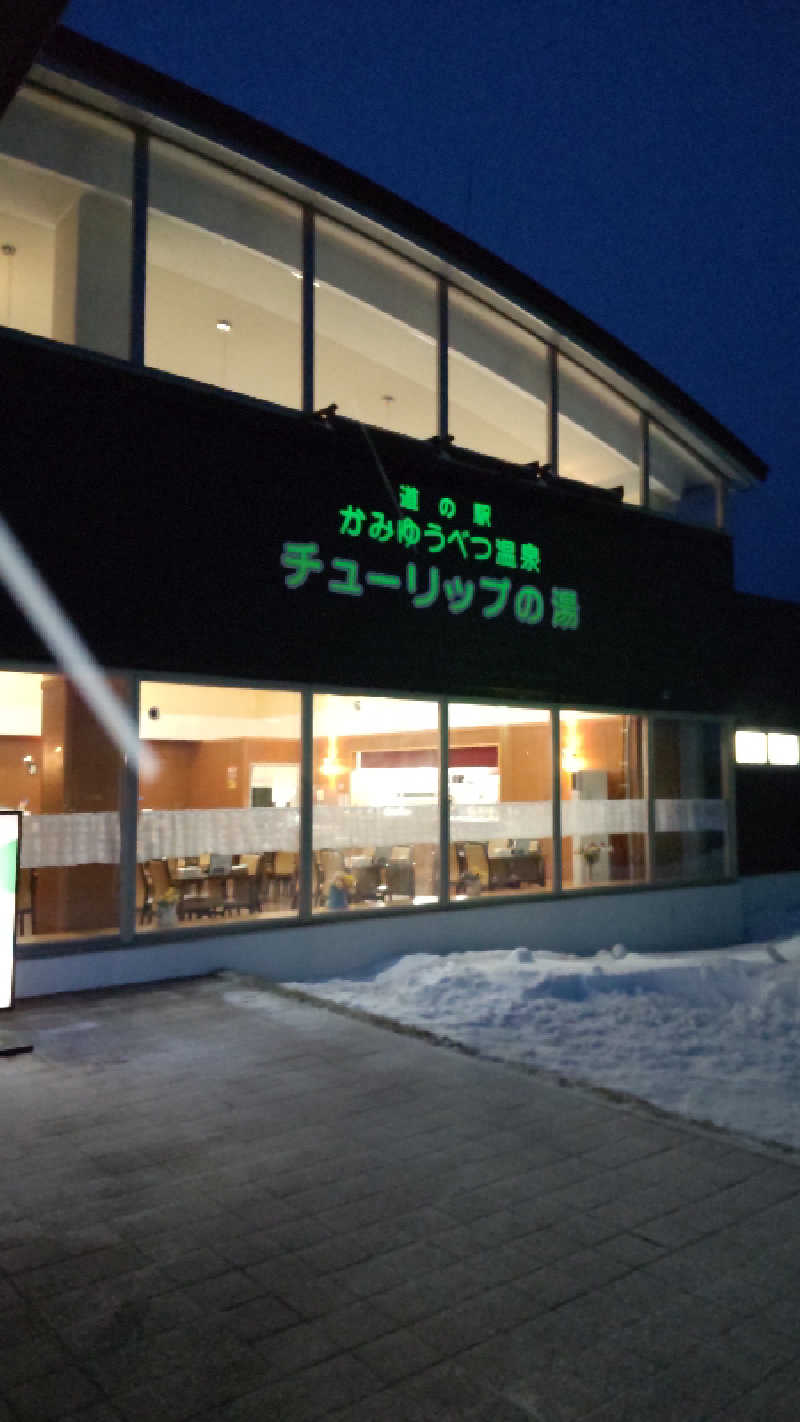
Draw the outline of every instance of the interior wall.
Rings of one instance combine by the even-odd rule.
[[[155,810],[182,810],[190,807],[191,768],[196,743],[181,741],[154,741],[149,743],[157,758],[157,768],[155,776],[140,783],[139,806]]]
[[[121,766],[119,753],[70,682],[59,675],[42,679],[42,771],[41,810],[47,814],[116,810],[120,804]],[[89,932],[101,929],[116,929],[119,921],[119,866],[114,864],[87,863],[68,867],[47,867],[36,870],[35,933],[45,935],[52,932]],[[124,698],[125,681],[112,678],[112,688]]]
[[[139,807],[155,810],[167,810],[223,808],[245,808],[249,806],[250,766],[260,762],[298,765],[300,760],[300,740],[249,737],[202,742],[182,741],[150,741],[158,759],[158,769],[155,778],[140,785]]]
[[[538,723],[530,725],[511,725],[501,729],[501,794],[503,799],[509,801],[549,801],[552,797],[551,729],[548,723]]]
[[[22,801],[27,801],[25,808],[34,814],[40,813],[41,806],[42,760],[42,742],[40,737],[2,736],[0,740],[0,802],[5,808],[16,809]],[[39,770],[36,775],[29,775],[23,758],[30,753]]]
[[[28,220],[9,207],[4,200],[4,189],[7,183],[13,185],[18,174],[17,165],[7,164],[0,157],[0,217],[4,242],[16,247],[14,255],[0,257],[0,300],[7,315],[7,324],[32,334],[48,338],[53,336],[53,276],[55,241],[55,228],[44,221]]]
[[[79,204],[77,199],[58,222],[55,229],[53,276],[52,287],[52,339],[74,345],[76,329],[76,294],[78,263],[79,221]]]

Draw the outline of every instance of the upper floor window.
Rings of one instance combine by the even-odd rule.
[[[300,406],[301,220],[297,206],[262,189],[251,181],[158,141],[152,141],[150,161],[145,358],[148,365],[292,408]]]
[[[545,461],[547,445],[548,374],[546,346],[533,336],[461,292],[451,288],[449,298],[449,338],[448,361],[449,429],[458,445],[513,462]]]
[[[649,438],[649,506],[659,512],[669,514],[684,522],[710,527],[717,525],[717,499],[718,479],[684,447],[651,422]]]
[[[299,204],[217,163],[155,138],[150,142],[144,348],[147,365],[294,409],[302,407],[302,216]],[[31,86],[17,94],[0,123],[0,324],[123,359],[130,356],[133,277],[133,134],[122,123]],[[391,249],[391,232],[384,246],[318,214],[315,219],[313,364],[315,407],[335,403],[344,415],[423,440],[439,428],[438,289],[434,275]],[[448,430],[462,447],[517,464],[547,460],[551,393],[547,345],[513,321],[454,287],[448,287]],[[625,502],[639,504],[642,497],[640,412],[601,379],[560,353],[558,359],[558,473],[603,489],[621,488]],[[649,425],[648,507],[682,521],[714,527],[721,519],[721,477],[653,420]]]
[[[435,278],[382,247],[323,218],[316,219],[315,313],[315,405],[320,408],[335,402],[341,414],[419,438],[429,438],[437,432],[437,296]]]
[[[48,95],[25,89],[15,97],[0,125],[0,322],[17,329],[124,359],[129,356],[132,243],[132,211],[133,137],[123,126]]]
[[[612,392],[605,383],[565,357],[559,356],[558,395],[559,399],[558,441],[560,474],[605,489],[622,487],[624,502],[636,504],[641,502],[640,453],[641,442],[639,414],[635,407]]]

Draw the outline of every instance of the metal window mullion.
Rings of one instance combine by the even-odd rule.
[[[735,738],[735,723],[732,719],[722,722],[722,787],[723,797],[727,810],[727,831],[725,851],[725,873],[728,878],[738,878],[738,861],[736,789]]]
[[[650,497],[650,454],[649,431],[649,417],[643,410],[640,414],[640,495],[641,507],[645,508],[649,507]]]
[[[717,529],[724,531],[726,527],[727,501],[727,489],[724,480],[720,477],[716,475],[715,482],[716,488],[715,492],[716,516],[716,525]]]
[[[548,377],[547,426],[546,461],[551,467],[554,475],[558,476],[559,468],[558,427],[558,353],[556,347],[548,346]]]
[[[313,752],[313,713],[314,699],[312,690],[304,690],[301,694],[301,758],[300,813],[299,876],[298,903],[299,920],[307,922],[312,918],[314,887],[313,833],[314,785]]]
[[[437,334],[437,434],[442,439],[446,439],[449,431],[448,353],[449,339],[448,283],[444,277],[438,277],[437,298],[438,323]]]
[[[647,800],[647,844],[646,848],[647,868],[647,882],[653,882],[657,879],[655,849],[656,822],[655,799],[655,743],[654,732],[655,722],[654,717],[648,716],[645,723],[646,743],[646,778]]]
[[[315,221],[313,209],[304,206],[302,220],[302,271],[301,294],[301,410],[310,415],[314,410],[314,312],[315,248]]]
[[[136,886],[139,777],[137,768],[127,755],[123,755],[120,779],[120,803],[119,922],[120,938],[123,943],[132,943],[136,933]],[[137,726],[139,725],[140,679],[134,676],[131,680],[131,713]]]
[[[129,359],[134,366],[143,367],[145,358],[146,273],[149,184],[149,139],[145,130],[137,130],[134,139],[132,211],[132,237],[129,344]]]
[[[561,816],[560,761],[560,711],[555,707],[551,712],[552,808],[553,879],[552,892],[558,896],[562,891],[562,849]]]
[[[449,760],[449,702],[443,697],[439,702],[439,859],[440,866],[439,883],[439,904],[445,907],[449,901],[449,847],[450,841],[448,764]]]

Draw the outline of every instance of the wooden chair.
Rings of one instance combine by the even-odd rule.
[[[385,898],[388,903],[396,896],[407,897],[413,900],[415,893],[415,867],[411,847],[407,845],[398,846],[394,845],[391,850],[386,868],[386,891]]]
[[[244,908],[253,913],[253,906],[252,885],[254,880],[252,875],[239,873],[225,883],[223,901],[223,915],[233,914],[240,915]]]
[[[500,857],[510,854],[511,842],[509,839],[494,839],[488,841],[487,852],[490,859],[494,857]]]
[[[136,911],[140,925],[152,921],[153,907],[153,899],[152,882],[144,864],[136,862]]]
[[[412,845],[412,858],[414,863],[415,877],[415,893],[433,897],[438,893],[438,855],[436,846],[430,842]]]
[[[151,883],[153,903],[157,901],[167,890],[173,887],[167,864],[164,860],[155,859],[147,861],[147,871]]]
[[[275,851],[271,875],[275,885],[278,899],[284,894],[290,896],[293,903],[296,902],[297,894],[298,857],[295,852]]]
[[[20,868],[18,876],[16,890],[16,931],[18,936],[23,936],[25,931],[25,918],[29,918],[29,933],[33,935],[34,905],[34,871],[29,868]]]
[[[475,842],[468,842],[464,844],[465,864],[465,875],[477,875],[481,890],[488,889],[489,885],[489,866],[486,848],[484,844]]]

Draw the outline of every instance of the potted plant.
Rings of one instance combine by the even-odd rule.
[[[578,851],[583,857],[588,869],[588,876],[591,883],[592,877],[593,869],[599,858],[603,846],[595,841],[588,841]]]
[[[468,871],[461,875],[461,885],[466,896],[471,897],[478,897],[481,893],[481,882],[480,877],[476,872]]]
[[[178,927],[178,905],[180,898],[178,890],[171,886],[162,892],[156,901],[156,908],[159,928]]]
[[[350,873],[340,871],[335,874],[328,890],[327,901],[328,908],[333,910],[349,908],[352,893],[355,886],[355,879]]]

